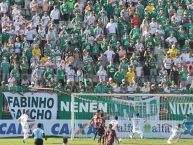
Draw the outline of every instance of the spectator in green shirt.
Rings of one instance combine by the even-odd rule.
[[[9,77],[10,65],[10,64],[7,60],[7,59],[8,58],[4,57],[2,62],[1,63],[1,69],[0,67],[2,76],[2,81],[8,82],[7,81]]]

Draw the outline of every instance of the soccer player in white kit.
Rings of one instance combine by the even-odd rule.
[[[178,140],[184,132],[184,130],[182,128],[182,124],[177,124],[179,125],[171,129],[171,133],[172,133],[167,141],[168,144],[171,144],[173,140]]]
[[[115,116],[114,120],[110,121],[109,125],[110,124],[112,124],[112,129],[115,130],[116,134],[118,134],[119,123],[118,120],[118,116]],[[118,143],[115,139],[114,145],[118,145]],[[120,141],[122,139],[119,139],[119,143]]]
[[[132,136],[131,134],[130,138],[133,138],[135,134],[136,135],[139,135],[142,140],[143,138],[143,129],[144,119],[139,117],[139,113],[138,113],[135,115],[137,116],[131,119],[133,128],[132,131]]]
[[[29,120],[29,115],[28,117],[29,111],[30,110],[26,110],[24,114],[21,115],[18,119],[18,120],[21,124],[23,133],[24,135],[23,141],[25,144],[26,139],[29,137],[30,127],[29,122],[33,122],[33,120]]]

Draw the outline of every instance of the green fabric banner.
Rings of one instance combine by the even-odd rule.
[[[118,115],[118,116],[126,119],[133,116],[138,112],[145,118],[150,117],[159,118],[159,97],[149,97],[151,96],[145,97],[135,97],[137,96],[129,97],[114,97],[108,96],[110,97],[100,96],[79,96],[79,95],[75,97],[74,107],[75,113],[75,118],[78,119],[90,119],[95,113],[97,109],[100,109],[103,113],[105,115],[109,115],[113,116]],[[70,119],[71,117],[71,96],[69,95],[60,95],[58,101],[59,99],[58,110],[58,115],[59,119]]]
[[[168,97],[161,97],[160,100],[160,120],[183,120],[185,115],[186,114],[190,114],[192,118],[193,116],[193,96],[173,96]]]

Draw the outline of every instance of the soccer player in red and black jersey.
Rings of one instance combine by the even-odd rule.
[[[105,145],[113,145],[115,141],[115,138],[119,144],[119,141],[116,134],[115,130],[112,129],[113,125],[111,124],[109,124],[109,129],[106,130],[104,136],[105,141]]]

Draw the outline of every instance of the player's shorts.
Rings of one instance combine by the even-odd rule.
[[[134,129],[133,131],[132,129],[132,133],[143,134],[143,131],[141,130]]]
[[[35,145],[43,145],[43,139],[35,139],[34,144]]]
[[[23,128],[22,130],[24,134],[27,133],[29,133],[29,130],[31,129],[27,128]]]

